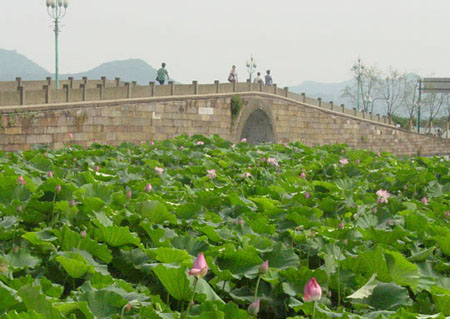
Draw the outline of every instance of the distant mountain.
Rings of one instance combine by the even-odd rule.
[[[0,49],[0,81],[15,81],[16,77],[22,77],[23,80],[42,80],[51,75],[48,71],[29,59],[13,50],[8,50]]]
[[[135,81],[143,85],[147,85],[149,81],[155,81],[157,70],[141,59],[129,59],[127,60],[115,61],[104,63],[88,71],[74,74],[60,74],[60,79],[66,79],[70,76],[79,79],[85,76],[92,79],[100,79],[100,77],[105,76],[109,79],[113,79],[116,77],[120,77],[122,81],[128,82]],[[42,80],[49,76],[55,76],[39,65],[13,50],[8,50],[0,49],[0,81],[13,81],[18,77],[22,77],[23,80]]]
[[[288,88],[293,92],[300,94],[301,93],[305,93],[309,97],[316,98],[320,98],[326,102],[333,101],[335,105],[345,104],[348,107],[353,107],[352,103],[349,99],[341,97],[343,89],[347,86],[351,86],[354,80],[349,80],[344,82],[334,83],[323,83],[312,81],[305,81],[299,85]]]
[[[148,85],[149,81],[155,81],[157,70],[155,69],[144,61],[140,59],[129,59],[127,60],[115,61],[104,63],[97,67],[86,72],[62,75],[63,80],[64,79],[70,76],[77,78],[81,78],[85,76],[92,79],[99,79],[103,76],[105,76],[109,79],[113,79],[116,77],[120,77],[122,81],[128,82],[135,81],[143,85]]]

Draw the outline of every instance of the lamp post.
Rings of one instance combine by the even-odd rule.
[[[256,67],[257,67],[256,62],[253,57],[252,55],[249,62],[248,59],[246,63],[247,70],[249,74],[250,83],[251,81],[252,83],[252,75],[255,71]]]
[[[359,112],[360,108],[360,98],[362,94],[361,81],[361,74],[364,69],[364,67],[361,63],[361,59],[359,57],[358,60],[358,64],[353,66],[353,70],[356,72],[357,78],[357,86],[358,90],[357,95],[357,109]]]
[[[68,5],[68,0],[46,0],[47,11],[49,16],[53,19],[55,27],[54,26],[55,40],[55,81],[56,89],[59,89],[58,58],[58,35],[60,31],[59,27],[59,23],[61,19],[65,16]]]

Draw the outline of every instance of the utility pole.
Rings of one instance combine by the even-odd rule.
[[[68,5],[68,0],[46,0],[47,11],[49,16],[53,19],[54,23],[55,43],[55,81],[56,89],[59,89],[59,76],[58,63],[59,65],[58,56],[59,52],[58,51],[58,35],[60,31],[59,24],[60,20],[65,16]]]
[[[362,93],[361,90],[361,72],[363,68],[361,64],[361,60],[359,56],[358,60],[357,71],[357,83],[358,87],[357,100],[357,109],[359,112],[360,108],[360,98]]]
[[[419,79],[419,89],[418,104],[418,108],[417,125],[417,132],[420,133],[421,111],[421,102],[422,84],[422,79]]]

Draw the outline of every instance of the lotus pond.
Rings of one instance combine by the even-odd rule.
[[[72,145],[56,151],[40,149],[18,153],[0,152],[0,319],[126,318],[174,319],[179,318],[220,319],[271,318],[444,318],[450,314],[450,161],[440,158],[401,158],[385,153],[352,150],[342,145],[309,148],[298,143],[286,145],[265,144],[254,146],[241,142],[235,145],[218,137],[182,136],[175,139],[138,145],[124,144],[117,147],[95,144],[88,148]],[[304,287],[313,277],[320,288],[309,289]]]

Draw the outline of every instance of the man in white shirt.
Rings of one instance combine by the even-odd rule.
[[[255,77],[253,82],[255,83],[259,83],[263,81],[261,77],[260,78],[261,73],[259,72],[257,72],[257,76]]]

